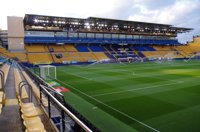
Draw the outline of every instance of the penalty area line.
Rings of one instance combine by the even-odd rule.
[[[90,98],[103,105],[109,108],[118,113],[119,113],[124,116],[142,125],[156,132],[160,132],[160,131],[142,122],[138,120],[133,117],[129,116],[129,115],[118,110],[114,108],[109,105],[108,105],[97,99],[83,92],[71,85],[57,79],[54,79],[65,85],[69,86],[73,89],[86,96]]]
[[[63,70],[62,71],[64,72],[71,75],[81,78],[88,80],[93,80],[90,78],[88,78],[80,75],[69,73]]]
[[[93,79],[91,79],[80,75],[68,73],[68,74],[72,74],[71,75],[79,77],[84,79],[91,80]]]
[[[119,91],[107,93],[99,94],[92,95],[93,97],[104,96],[105,95],[118,94],[127,92],[134,91],[142,90],[155,88],[159,87],[172,85],[180,83],[184,83],[182,81],[178,81],[180,82],[168,83],[169,84],[156,85],[148,87],[144,87],[133,89]]]

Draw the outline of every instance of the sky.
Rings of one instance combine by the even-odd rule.
[[[200,35],[200,0],[5,0],[1,2],[0,13],[0,29],[7,29],[7,16],[19,16],[24,17],[25,14],[32,14],[56,16],[86,18],[91,16],[96,17],[119,19],[138,21],[156,23],[168,24],[176,26],[181,27],[193,28],[194,30],[188,33],[183,33],[185,34],[178,35],[180,42],[185,43],[187,41],[191,41],[193,36]]]

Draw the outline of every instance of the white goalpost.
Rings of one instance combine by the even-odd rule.
[[[47,80],[52,79],[57,79],[56,66],[50,65],[40,65],[39,67],[40,71],[40,75],[43,79]]]

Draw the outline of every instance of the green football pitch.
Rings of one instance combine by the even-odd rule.
[[[103,64],[76,66],[67,66],[57,67],[57,82],[70,90],[70,92],[64,93],[65,99],[68,103],[78,111],[93,124],[102,131],[115,132],[121,131],[125,132],[132,131],[151,132],[155,131],[168,132],[200,132],[200,62],[196,61],[185,62],[177,61],[171,61],[173,62],[158,63],[154,62],[125,64]]]

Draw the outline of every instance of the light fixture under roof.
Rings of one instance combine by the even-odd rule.
[[[38,23],[38,19],[34,19],[34,22],[37,23]]]

